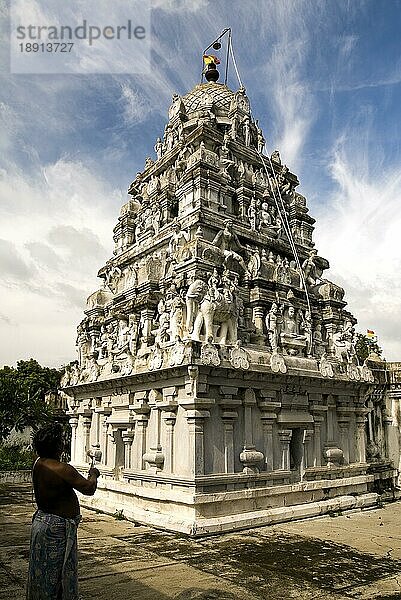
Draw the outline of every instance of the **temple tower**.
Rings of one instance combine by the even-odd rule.
[[[346,309],[343,288],[323,278],[329,262],[318,254],[313,240],[314,220],[309,214],[305,197],[296,191],[300,181],[281,161],[279,152],[264,155],[264,135],[252,115],[244,87],[235,92],[212,78],[181,97],[174,93],[165,130],[155,144],[155,158],[146,158],[144,170],[135,176],[114,230],[115,253],[99,272],[103,286],[88,298],[84,317],[78,328],[78,361],[66,368],[62,390],[68,395],[73,436],[72,463],[79,469],[87,470],[87,452],[95,445],[102,449],[98,493],[82,503],[107,511],[124,510],[124,515],[136,521],[193,534],[230,530],[347,508],[367,506],[376,502],[366,459],[366,398],[374,379],[367,365],[359,365],[355,353],[355,319]]]

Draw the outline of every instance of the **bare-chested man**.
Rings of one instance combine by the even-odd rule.
[[[63,450],[63,428],[58,422],[43,427],[35,434],[33,442],[35,450],[39,456],[33,467],[33,482],[36,501],[38,508],[33,517],[32,525],[29,570],[26,600],[78,600],[77,551],[77,527],[81,518],[78,498],[74,489],[86,495],[93,495],[97,486],[97,480],[100,474],[97,468],[90,468],[87,480],[76,469],[68,464],[60,461]]]

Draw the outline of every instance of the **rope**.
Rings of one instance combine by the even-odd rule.
[[[270,156],[268,158],[270,167],[281,204],[281,209],[280,207],[275,194],[274,186],[269,175],[263,155],[257,150],[259,156],[266,174],[277,210],[280,217],[298,268],[303,288],[305,292],[309,313],[311,317],[312,315],[309,293],[307,287],[302,267],[300,262],[298,253],[292,233],[288,219],[287,214],[278,183],[275,171],[272,164]],[[244,87],[240,77],[232,45],[231,35],[230,34],[228,45],[240,87]],[[251,116],[253,118],[252,113]]]
[[[230,35],[229,44],[229,49],[232,59],[235,71],[241,88],[244,87],[240,77],[239,71],[237,65],[235,58],[233,49],[231,36]]]
[[[272,194],[279,214],[285,226],[284,228],[298,268],[300,274],[302,285],[304,289],[306,297],[309,312],[312,316],[309,293],[307,287],[302,267],[300,262],[298,253],[288,219],[287,214],[278,183],[275,171],[272,164],[270,157],[268,157],[270,168],[271,169],[280,201],[282,210],[281,210],[276,198],[275,192],[264,160],[262,154],[258,152],[267,176]]]

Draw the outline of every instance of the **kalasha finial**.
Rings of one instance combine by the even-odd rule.
[[[212,55],[208,55],[204,54],[203,57],[205,68],[203,72],[207,81],[210,82],[216,82],[219,78],[219,72],[216,67],[216,65],[220,64],[220,60],[216,56]]]

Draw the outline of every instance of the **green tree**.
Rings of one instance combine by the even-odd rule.
[[[0,370],[0,442],[6,438],[13,428],[20,432],[27,426],[36,427],[52,418],[53,408],[45,402],[45,394],[50,391],[55,391],[59,386],[61,374],[59,370],[41,366],[36,360],[32,359],[26,361],[19,361],[16,368],[7,366]]]
[[[381,357],[383,352],[381,347],[378,344],[376,338],[372,339],[366,335],[361,333],[356,333],[356,341],[355,348],[357,356],[360,362],[364,362],[369,355],[369,354],[374,353]]]

